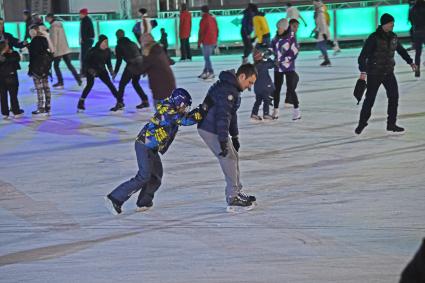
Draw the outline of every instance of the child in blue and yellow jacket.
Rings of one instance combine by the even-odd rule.
[[[135,148],[139,170],[135,177],[121,184],[105,198],[107,208],[115,215],[122,213],[122,205],[126,201],[135,193],[140,191],[138,198],[136,211],[141,212],[153,207],[153,202],[154,194],[160,186],[163,174],[163,168],[159,153],[164,154],[168,149],[175,137],[180,126],[189,126],[200,122],[207,113],[208,103],[205,102],[197,108],[189,112],[187,110],[192,102],[190,94],[185,90],[181,88],[177,88],[172,93],[170,97],[159,101],[156,106],[157,111],[151,119],[143,128],[138,135],[135,144]]]

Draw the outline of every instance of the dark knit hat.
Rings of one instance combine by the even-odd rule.
[[[380,20],[380,24],[383,25],[388,24],[386,23],[394,22],[395,20],[393,16],[387,13],[385,13],[381,16]]]
[[[100,34],[98,38],[98,42],[100,43],[103,42],[103,41],[108,39],[106,35],[102,34]]]

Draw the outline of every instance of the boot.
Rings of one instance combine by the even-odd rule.
[[[82,98],[80,98],[77,106],[77,112],[81,112],[85,111],[85,107],[84,103],[85,105],[84,101],[86,101]]]
[[[300,120],[301,118],[301,112],[299,108],[294,108],[293,111],[292,120],[295,121]]]
[[[420,65],[418,65],[416,70],[415,73],[415,77],[420,77]]]
[[[274,120],[278,119],[279,115],[279,108],[274,108],[273,111],[272,115],[273,119],[276,119]]]

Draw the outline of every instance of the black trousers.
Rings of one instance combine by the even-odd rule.
[[[19,81],[16,73],[5,76],[0,76],[0,93],[1,113],[5,116],[9,116],[10,110],[9,111],[8,97],[10,96],[11,107],[11,111],[15,114],[19,112],[20,108],[18,99],[18,95]]]
[[[148,102],[148,98],[139,83],[140,77],[140,75],[134,75],[129,71],[128,67],[126,67],[122,75],[119,85],[118,94],[118,98],[122,101],[124,100],[123,99],[125,88],[131,80],[134,88],[137,93],[142,101],[143,102]]]
[[[280,98],[280,94],[281,90],[284,80],[284,75],[286,78],[286,85],[287,89],[285,102],[289,103],[294,105],[294,108],[299,108],[299,102],[296,90],[299,80],[298,74],[294,71],[284,73],[274,71],[274,78],[275,90],[273,99],[274,101],[274,108],[279,108]]]
[[[111,80],[107,71],[101,71],[97,76],[109,89],[113,95],[117,100],[117,102],[122,102],[122,98],[120,99],[118,92],[115,87]],[[81,98],[86,99],[91,90],[94,84],[95,78],[96,77],[89,73],[87,73],[87,83],[82,93]]]
[[[383,85],[386,90],[388,101],[387,116],[388,114],[387,123],[389,125],[394,125],[396,122],[399,96],[397,80],[396,79],[394,73],[380,75],[368,74],[367,79],[367,90],[360,114],[359,125],[366,125],[371,115],[371,111],[375,101],[378,90],[381,84]]]
[[[243,52],[243,57],[246,58],[251,54],[253,47],[250,37],[241,33],[241,35],[243,42],[244,49]]]
[[[93,39],[90,39],[86,41],[81,43],[81,72],[79,72],[83,75],[87,75],[87,70],[85,60],[87,54],[90,49],[93,45],[94,41]]]
[[[421,32],[415,32],[413,37],[414,41],[415,53],[415,64],[419,67],[420,67],[421,57],[422,52],[423,44],[425,44],[425,31]]]
[[[187,39],[180,39],[180,43],[181,57],[182,60],[189,59],[191,59],[192,58],[191,51],[190,47],[189,38],[185,38]]]
[[[63,85],[63,77],[61,71],[59,67],[61,60],[63,59],[67,67],[71,72],[75,79],[75,80],[79,81],[80,79],[80,77],[73,65],[72,66],[71,60],[69,54],[64,54],[66,55],[55,57],[54,60],[54,68],[58,81],[58,83],[62,83]]]

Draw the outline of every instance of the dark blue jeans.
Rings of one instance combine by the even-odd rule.
[[[425,44],[425,31],[421,31],[419,32],[415,32],[413,37],[414,39],[414,45],[416,53],[415,56],[415,63],[419,68],[420,66],[420,65],[422,50],[423,44]]]
[[[135,148],[138,166],[139,169],[135,177],[119,185],[110,195],[115,199],[122,203],[128,200],[136,192],[140,191],[137,203],[139,207],[149,204],[154,198],[154,194],[158,189],[160,187],[163,174],[163,169],[159,153],[147,147],[143,143],[135,142]]]
[[[269,115],[270,97],[271,96],[273,95],[273,91],[271,89],[270,91],[256,92],[258,91],[255,92],[256,96],[256,100],[253,107],[252,112],[253,115],[258,115],[259,108],[263,102],[263,116],[265,115]]]

